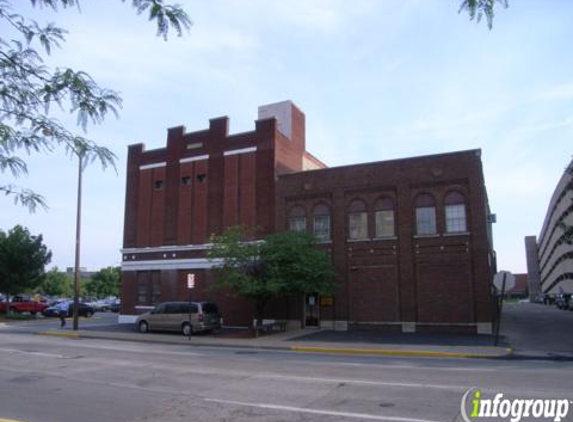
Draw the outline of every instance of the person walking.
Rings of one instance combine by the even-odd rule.
[[[59,316],[61,323],[60,329],[64,328],[66,324],[66,320],[64,319],[68,316],[69,306],[69,302],[66,300],[62,300],[58,305],[59,312]]]

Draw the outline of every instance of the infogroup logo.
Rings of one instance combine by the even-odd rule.
[[[465,422],[474,422],[488,418],[507,419],[512,422],[519,422],[524,418],[528,418],[543,419],[555,422],[560,422],[567,416],[571,402],[569,399],[510,399],[504,398],[504,393],[498,393],[492,398],[487,399],[483,397],[481,390],[475,388],[471,388],[462,397],[460,408],[461,416]]]

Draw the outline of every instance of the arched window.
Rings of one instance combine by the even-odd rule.
[[[366,239],[368,238],[368,233],[367,210],[366,205],[363,201],[359,200],[355,200],[350,203],[348,210],[349,222],[349,239],[355,240]]]
[[[395,236],[395,226],[394,209],[394,205],[391,199],[387,198],[383,198],[378,200],[375,205],[375,213],[376,235],[377,238],[387,237],[391,237]]]
[[[330,226],[331,222],[330,215],[330,210],[328,206],[321,204],[314,206],[313,213],[313,232],[318,241],[321,242],[329,241],[331,238],[331,233]]]
[[[296,206],[291,208],[288,214],[288,230],[296,232],[306,232],[306,214],[305,209],[301,206]]]
[[[444,201],[445,207],[446,233],[463,233],[467,231],[466,212],[465,199],[463,195],[455,190],[446,195]]]
[[[433,235],[437,233],[436,224],[436,214],[434,198],[429,194],[419,194],[415,201],[416,231],[416,235]]]

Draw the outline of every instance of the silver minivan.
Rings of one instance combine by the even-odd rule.
[[[145,333],[149,331],[180,331],[185,335],[189,335],[193,332],[207,332],[220,329],[221,325],[221,317],[217,305],[212,302],[166,302],[158,304],[152,311],[143,314],[138,317],[136,321],[136,326],[140,332]]]

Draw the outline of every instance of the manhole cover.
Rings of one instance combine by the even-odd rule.
[[[259,352],[253,351],[237,351],[234,353],[241,355],[252,354],[256,354]]]
[[[392,403],[381,403],[380,402],[379,407],[386,408],[392,407],[396,406]]]

